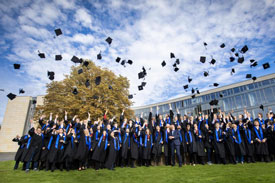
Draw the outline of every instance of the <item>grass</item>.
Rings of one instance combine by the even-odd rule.
[[[61,172],[58,170],[52,173],[51,172],[39,171],[38,172],[30,171],[28,174],[21,170],[22,163],[17,171],[13,171],[14,161],[5,161],[0,163],[0,183],[10,183],[14,182],[18,183],[22,182],[35,183],[39,182],[40,183],[44,182],[53,183],[90,182],[94,182],[98,183],[102,182],[109,183],[115,182],[124,183],[134,183],[138,182],[147,183],[151,183],[156,182],[160,183],[164,182],[167,183],[188,182],[205,183],[209,182],[213,183],[217,182],[218,183],[226,182],[232,183],[239,182],[246,183],[244,182],[254,183],[252,182],[270,183],[275,182],[275,162],[269,163],[264,163],[229,165],[208,165],[184,166],[180,169],[178,166],[174,167],[158,166],[160,167],[149,167],[127,168],[118,168],[114,171],[104,169],[97,172],[93,169],[89,169],[81,172],[77,171]]]

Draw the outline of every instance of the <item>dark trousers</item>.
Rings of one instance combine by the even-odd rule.
[[[34,151],[31,156],[30,160],[26,163],[26,170],[29,170],[30,164],[31,163],[33,158],[35,154],[35,151]],[[34,164],[33,168],[38,168],[38,161],[35,161]]]
[[[175,145],[173,142],[171,145],[171,152],[172,162],[172,166],[176,165],[175,164],[175,153],[174,153],[176,149],[176,152],[179,162],[180,167],[182,164],[182,158],[180,152],[180,145]]]

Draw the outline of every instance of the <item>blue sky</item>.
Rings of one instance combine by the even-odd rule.
[[[132,1],[112,0],[75,1],[69,0],[55,0],[51,1],[39,0],[32,1],[28,0],[0,0],[0,52],[1,56],[0,67],[0,88],[6,90],[0,93],[0,124],[2,120],[8,100],[6,96],[10,92],[18,94],[18,88],[24,88],[26,96],[35,96],[45,94],[45,85],[51,81],[47,78],[47,70],[56,72],[55,80],[62,80],[65,74],[69,74],[70,68],[73,64],[70,60],[73,55],[84,58],[94,60],[97,65],[108,68],[116,73],[128,77],[130,84],[130,93],[136,93],[133,100],[135,106],[153,103],[190,94],[190,89],[187,93],[183,89],[183,85],[187,84],[187,77],[191,76],[193,80],[190,87],[198,87],[201,91],[210,89],[209,85],[217,82],[221,86],[244,80],[246,72],[258,76],[274,73],[275,47],[275,0],[260,0],[192,1],[136,0]],[[241,49],[246,44],[249,48],[248,52],[244,54],[245,62],[241,64],[229,62],[231,48]],[[142,81],[137,79],[137,74],[143,66],[149,69],[145,88],[142,92],[137,91],[137,87]],[[133,65],[125,68],[115,62],[117,56],[135,61]],[[172,66],[175,60],[169,58],[171,52],[175,53],[176,57],[180,59],[179,71],[175,73]],[[55,28],[62,28],[63,35],[53,38]],[[57,62],[53,59],[55,54],[62,54],[63,58],[62,62]],[[258,66],[251,69],[249,59],[254,59],[258,62]],[[113,38],[113,44],[109,47],[104,40],[109,36]],[[46,54],[46,59],[40,59],[37,54],[38,49]],[[199,62],[200,55],[207,56],[207,63],[203,64]],[[270,69],[264,70],[261,65],[268,61],[271,65]],[[13,63],[21,63],[21,70],[13,70]],[[211,54],[217,61],[215,65],[210,65]],[[96,60],[96,54],[102,52],[103,60]],[[209,71],[210,76],[206,78],[202,76],[204,71]],[[237,73],[231,77],[230,72],[233,66]],[[163,69],[160,64],[164,59],[167,64]],[[207,50],[203,47],[203,41],[208,43]],[[223,43],[227,46],[222,49],[218,46]]]

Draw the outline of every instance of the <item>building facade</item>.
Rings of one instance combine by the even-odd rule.
[[[202,92],[199,94],[197,94],[195,98],[192,98],[191,95],[162,102],[144,106],[134,107],[135,115],[139,116],[142,112],[145,117],[148,116],[151,106],[153,110],[153,114],[157,113],[156,112],[156,107],[159,106],[159,114],[166,115],[164,114],[169,114],[169,103],[171,103],[173,110],[178,109],[183,116],[184,114],[196,116],[200,111],[206,114],[210,114],[210,101],[216,99],[219,101],[217,106],[213,106],[215,111],[219,109],[226,112],[232,112],[233,110],[233,115],[237,115],[243,113],[244,108],[253,115],[251,116],[255,118],[259,112],[266,114],[270,108],[273,111],[275,111],[275,74],[271,74],[265,76],[259,77],[256,81],[248,80],[217,88]],[[262,104],[264,107],[264,111],[258,107]],[[219,97],[221,93],[222,97]]]

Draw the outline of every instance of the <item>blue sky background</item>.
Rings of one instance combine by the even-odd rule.
[[[187,77],[191,76],[193,80],[190,87],[198,87],[201,91],[210,89],[209,85],[216,82],[221,86],[244,80],[246,73],[258,76],[274,73],[275,49],[275,0],[258,0],[194,1],[136,0],[132,1],[112,0],[87,1],[57,0],[50,1],[40,0],[33,1],[29,0],[0,0],[0,52],[1,56],[0,65],[0,88],[6,90],[0,93],[0,124],[2,121],[8,99],[6,95],[11,92],[17,94],[20,87],[25,89],[25,96],[35,96],[45,94],[45,84],[51,82],[47,77],[47,70],[56,72],[55,80],[62,80],[65,74],[69,74],[70,68],[73,64],[70,60],[73,55],[84,58],[94,60],[96,64],[109,69],[128,78],[130,82],[130,93],[136,93],[133,100],[135,106],[158,102],[190,94],[190,89],[187,93],[182,88],[187,82]],[[245,62],[241,64],[229,62],[231,48],[241,49],[246,44],[250,50],[244,54]],[[143,91],[138,92],[137,87],[141,82],[137,77],[137,73],[141,71],[142,65],[146,68],[151,68],[146,79],[147,85]],[[117,56],[135,61],[133,65],[125,68],[115,62]],[[175,53],[176,57],[180,59],[179,71],[175,73],[172,66],[175,60],[169,58],[171,52]],[[62,28],[63,35],[53,38],[55,28]],[[62,62],[57,62],[53,59],[55,54],[62,54],[63,58]],[[258,66],[251,69],[249,59],[254,59],[258,62]],[[38,49],[46,54],[46,59],[40,59],[37,54]],[[110,48],[106,43],[105,39],[109,36],[114,39]],[[201,55],[207,56],[207,63],[203,64],[198,61]],[[261,65],[268,61],[271,65],[270,69],[264,70]],[[21,63],[21,70],[13,70],[13,63]],[[104,59],[98,61],[95,57],[100,50]],[[210,65],[211,54],[217,61],[215,65]],[[230,72],[233,66],[237,73],[231,77]],[[210,77],[203,77],[203,71],[209,71]],[[167,64],[163,69],[160,64],[164,59]],[[218,46],[223,43],[227,46],[223,50]],[[203,41],[208,43],[207,50],[203,47]]]

